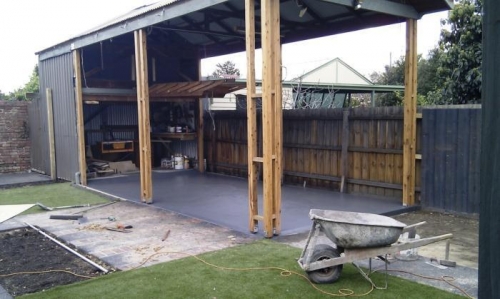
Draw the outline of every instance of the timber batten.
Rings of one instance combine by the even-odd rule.
[[[416,126],[417,86],[417,20],[409,19],[406,25],[406,49],[405,72],[405,85],[404,108],[404,135],[403,158],[403,206],[415,205],[415,177],[416,133]]]
[[[141,189],[141,201],[148,203],[152,203],[152,179],[151,156],[151,142],[150,129],[149,100],[148,72],[147,55],[147,36],[145,30],[143,29],[134,32],[136,65],[137,93],[137,99],[139,126],[140,171]]]
[[[78,149],[78,155],[80,178],[80,183],[85,186],[87,185],[87,169],[86,160],[85,145],[84,132],[83,107],[82,81],[81,66],[81,59],[80,50],[75,50],[73,53],[73,63],[75,82],[75,101],[76,113],[77,127]]]

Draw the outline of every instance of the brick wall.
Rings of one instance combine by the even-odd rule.
[[[22,101],[0,101],[0,173],[15,172],[19,172],[27,170],[31,168],[30,163],[30,142],[29,135],[28,112],[28,102]]]

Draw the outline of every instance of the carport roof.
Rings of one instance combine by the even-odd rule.
[[[73,49],[80,48],[126,34],[142,28],[148,28],[148,38],[160,43],[166,41],[171,34],[188,44],[199,48],[203,58],[237,52],[245,50],[244,26],[245,22],[245,0],[163,0],[156,3],[140,7],[70,39],[38,52],[39,58],[43,60],[69,52]],[[281,43],[288,43],[363,29],[404,22],[407,18],[418,19],[425,14],[451,9],[453,0],[279,0],[281,16]],[[256,32],[260,31],[260,1],[256,0]],[[256,43],[260,48],[260,42],[257,34]],[[354,9],[357,3],[361,5],[361,9]]]

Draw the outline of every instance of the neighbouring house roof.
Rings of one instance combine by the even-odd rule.
[[[293,81],[307,82],[316,83],[339,84],[363,84],[372,85],[373,83],[368,79],[356,70],[339,58],[335,58],[331,60],[292,80]]]

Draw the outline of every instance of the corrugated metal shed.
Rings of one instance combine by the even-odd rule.
[[[50,167],[49,152],[47,124],[47,108],[46,101],[40,96],[32,100],[28,108],[30,130],[31,154],[31,167],[36,171],[42,172],[50,175]]]
[[[42,61],[39,61],[40,87],[42,102],[41,108],[46,112],[46,88],[51,88],[53,96],[54,122],[56,154],[57,177],[67,180],[74,181],[75,174],[78,170],[78,154],[76,124],[76,119],[75,100],[73,84],[73,77],[72,54],[65,54],[60,56]],[[48,143],[42,142],[39,150],[48,155],[44,158],[49,159]],[[48,123],[46,118],[41,120],[46,122],[41,125]]]

